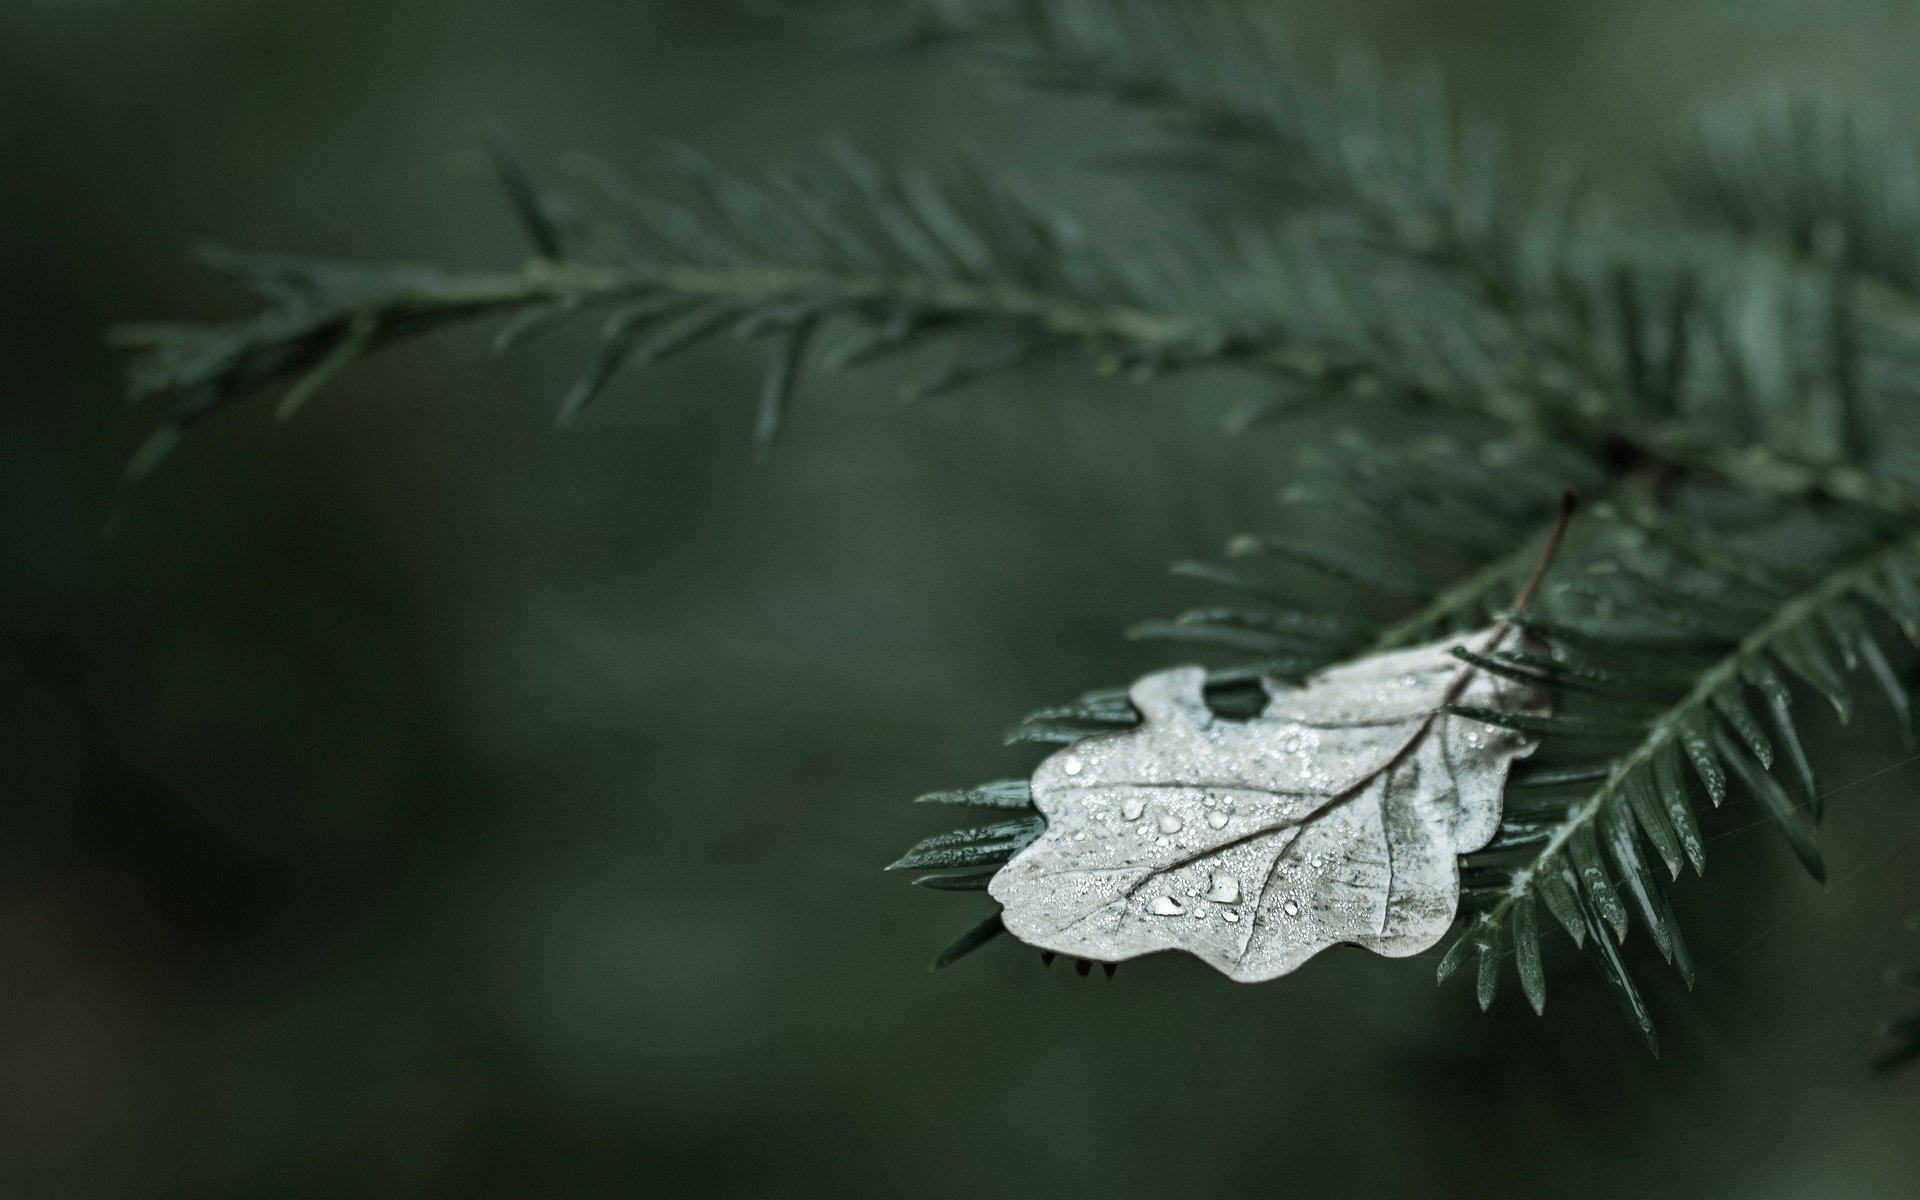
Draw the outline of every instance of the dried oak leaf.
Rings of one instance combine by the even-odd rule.
[[[1325,947],[1350,942],[1391,957],[1413,956],[1438,942],[1453,921],[1459,898],[1458,856],[1485,847],[1499,827],[1503,784],[1512,761],[1533,751],[1537,738],[1435,710],[1447,703],[1529,712],[1545,712],[1547,699],[1535,690],[1471,668],[1448,652],[1457,645],[1484,651],[1514,634],[1499,627],[1325,670],[1298,688],[1268,682],[1269,706],[1245,722],[1214,716],[1203,701],[1203,670],[1183,667],[1145,676],[1129,693],[1144,722],[1134,730],[1082,740],[1045,759],[1032,777],[1032,801],[1047,820],[1046,832],[999,870],[988,889],[1004,906],[1005,928],[1027,943],[1068,956],[1112,962],[1166,949],[1187,950],[1238,981],[1254,982],[1285,974]]]

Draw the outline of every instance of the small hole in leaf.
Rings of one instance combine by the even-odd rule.
[[[1246,722],[1258,716],[1267,706],[1267,692],[1257,680],[1236,679],[1229,682],[1209,684],[1203,691],[1203,698],[1209,710],[1217,719],[1240,722]]]

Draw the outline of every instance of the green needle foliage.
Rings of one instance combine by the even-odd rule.
[[[1462,711],[1542,735],[1541,749],[1512,775],[1499,838],[1465,862],[1462,922],[1438,969],[1443,980],[1471,963],[1483,1008],[1510,974],[1536,1011],[1548,994],[1542,939],[1557,927],[1587,952],[1650,1049],[1656,1032],[1623,950],[1638,935],[1690,983],[1694,969],[1669,894],[1683,871],[1701,872],[1714,811],[1733,796],[1753,800],[1816,880],[1825,870],[1813,833],[1822,809],[1808,723],[1849,717],[1864,689],[1908,726],[1920,592],[1920,154],[1871,114],[1773,92],[1712,110],[1673,156],[1669,202],[1633,208],[1590,193],[1571,173],[1511,163],[1491,125],[1454,113],[1436,80],[1393,81],[1358,56],[1317,87],[1267,21],[1230,0],[923,0],[893,6],[909,51],[965,56],[1001,80],[1137,114],[1116,124],[1117,163],[1178,166],[1216,184],[1213,202],[1161,206],[1154,230],[1108,230],[978,165],[936,173],[831,143],[812,167],[745,176],[678,149],[640,186],[584,161],[553,191],[500,152],[497,172],[532,250],[523,264],[478,272],[216,252],[209,258],[262,296],[261,308],[228,324],[128,328],[136,391],[170,405],[136,479],[197,422],[271,392],[289,416],[364,357],[434,329],[484,325],[499,351],[567,322],[592,323],[599,347],[558,407],[569,424],[626,372],[725,336],[771,344],[754,436],[769,448],[813,371],[910,358],[904,390],[927,396],[1065,358],[1133,379],[1230,366],[1262,381],[1241,426],[1317,410],[1351,415],[1353,429],[1309,443],[1273,528],[1235,539],[1223,561],[1175,564],[1206,596],[1193,609],[1133,629],[1210,662],[1208,701],[1228,718],[1258,710],[1262,676],[1296,680],[1329,665],[1495,620],[1539,555],[1564,489],[1587,500],[1544,591],[1523,617],[1527,646],[1468,662],[1551,693],[1551,716]],[[935,891],[976,891],[1043,828],[1020,778],[921,798],[981,811],[970,827],[925,839],[895,864]],[[1136,723],[1124,688],[1107,688],[1025,716],[1008,740],[1052,746]],[[972,927],[936,959],[944,967],[1003,933],[997,914]]]

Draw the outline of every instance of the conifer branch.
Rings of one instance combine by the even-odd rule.
[[[1825,869],[1809,832],[1821,803],[1780,667],[1826,694],[1844,719],[1852,704],[1834,653],[1849,666],[1868,665],[1904,722],[1909,717],[1905,689],[1887,667],[1888,658],[1856,604],[1872,605],[1913,637],[1920,632],[1915,580],[1920,574],[1920,533],[1909,533],[1827,565],[1798,590],[1783,587],[1772,570],[1726,577],[1722,588],[1691,580],[1687,593],[1700,610],[1690,636],[1705,637],[1708,604],[1719,627],[1737,618],[1752,625],[1717,656],[1703,657],[1692,641],[1668,642],[1675,668],[1664,668],[1647,642],[1589,625],[1540,623],[1537,631],[1561,639],[1551,660],[1512,654],[1486,664],[1552,689],[1572,680],[1566,703],[1543,728],[1584,744],[1605,746],[1630,729],[1638,732],[1619,752],[1545,768],[1516,788],[1544,787],[1549,799],[1515,805],[1501,843],[1472,868],[1485,881],[1470,924],[1440,966],[1443,980],[1473,955],[1497,963],[1504,946],[1513,946],[1528,998],[1540,1009],[1546,993],[1536,948],[1515,943],[1537,937],[1531,915],[1537,899],[1543,901],[1578,943],[1602,926],[1624,941],[1629,910],[1619,897],[1630,893],[1659,950],[1691,983],[1691,966],[1657,877],[1640,857],[1643,838],[1676,879],[1685,861],[1702,870],[1705,856],[1680,762],[1688,762],[1717,807],[1727,793],[1729,778],[1741,782],[1769,810],[1810,872],[1821,878]],[[1653,1025],[1610,945],[1591,946],[1629,1017],[1652,1046]],[[1638,716],[1665,681],[1684,683],[1683,693],[1662,709]],[[1599,785],[1549,816],[1557,796],[1591,777]],[[1498,967],[1483,964],[1482,1003],[1490,1002]],[[1600,861],[1603,844],[1621,874],[1613,881]],[[1765,722],[1749,709],[1749,688],[1760,695]],[[1727,599],[1736,594],[1749,603],[1738,615]],[[1511,724],[1497,713],[1475,713],[1483,719]]]
[[[1636,922],[1687,979],[1692,969],[1660,875],[1705,861],[1688,770],[1718,804],[1733,783],[1760,801],[1816,876],[1820,796],[1793,700],[1809,688],[1849,713],[1854,669],[1870,675],[1905,725],[1912,714],[1906,652],[1883,645],[1887,628],[1920,636],[1920,155],[1893,133],[1864,133],[1852,114],[1768,102],[1707,124],[1677,185],[1682,214],[1598,216],[1577,187],[1538,183],[1509,168],[1489,127],[1455,116],[1434,83],[1396,84],[1355,58],[1330,88],[1307,84],[1270,26],[1231,0],[922,0],[923,35],[983,56],[1028,83],[1091,94],[1151,111],[1186,155],[1236,172],[1256,158],[1271,195],[1226,224],[1168,205],[1151,231],[1095,230],[980,170],[937,177],[833,146],[824,171],[737,176],[686,150],[668,153],[668,186],[642,193],[601,177],[602,205],[549,194],[501,150],[495,166],[536,257],[517,269],[472,272],[225,254],[215,260],[265,297],[259,312],[234,322],[125,328],[136,390],[175,406],[128,472],[137,478],[196,423],[275,387],[288,417],[368,355],[430,331],[495,321],[497,350],[589,315],[600,319],[595,356],[560,407],[571,422],[623,372],[729,335],[773,345],[753,437],[770,448],[812,363],[841,368],[921,354],[912,394],[939,394],[1059,354],[1131,378],[1226,365],[1266,378],[1288,403],[1351,408],[1363,429],[1318,447],[1294,491],[1328,518],[1235,539],[1231,564],[1181,564],[1180,572],[1237,596],[1132,631],[1231,659],[1211,672],[1204,700],[1226,718],[1259,712],[1269,680],[1298,680],[1350,659],[1510,619],[1530,640],[1458,651],[1465,668],[1551,693],[1552,711],[1448,710],[1542,737],[1539,753],[1510,777],[1500,836],[1463,865],[1468,922],[1440,964],[1443,978],[1475,959],[1477,999],[1492,1004],[1509,957],[1532,1006],[1545,1007],[1539,907],[1588,950],[1634,1026],[1653,1045],[1653,1022],[1617,948]],[[1045,829],[1021,779],[922,797],[997,813],[988,823],[927,838],[896,864],[935,871],[914,881],[937,891],[973,891]],[[1009,740],[1063,744],[1139,722],[1125,690],[1106,688],[1028,715]],[[1570,484],[1595,502],[1538,605],[1507,617],[1497,609],[1543,553],[1546,507]],[[1005,931],[996,915],[968,930],[935,964],[945,966]],[[1441,436],[1429,442],[1398,431],[1414,412]]]

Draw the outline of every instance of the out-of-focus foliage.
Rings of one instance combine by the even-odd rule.
[[[1882,1069],[1890,1071],[1905,1067],[1920,1058],[1920,1013],[1910,1013],[1892,1019],[1885,1024],[1883,1031],[1890,1042],[1876,1064]],[[1920,971],[1912,968],[1895,968],[1888,972],[1887,980],[1890,984],[1912,988],[1920,988]],[[1907,930],[1920,932],[1920,916],[1910,915],[1906,921]]]

